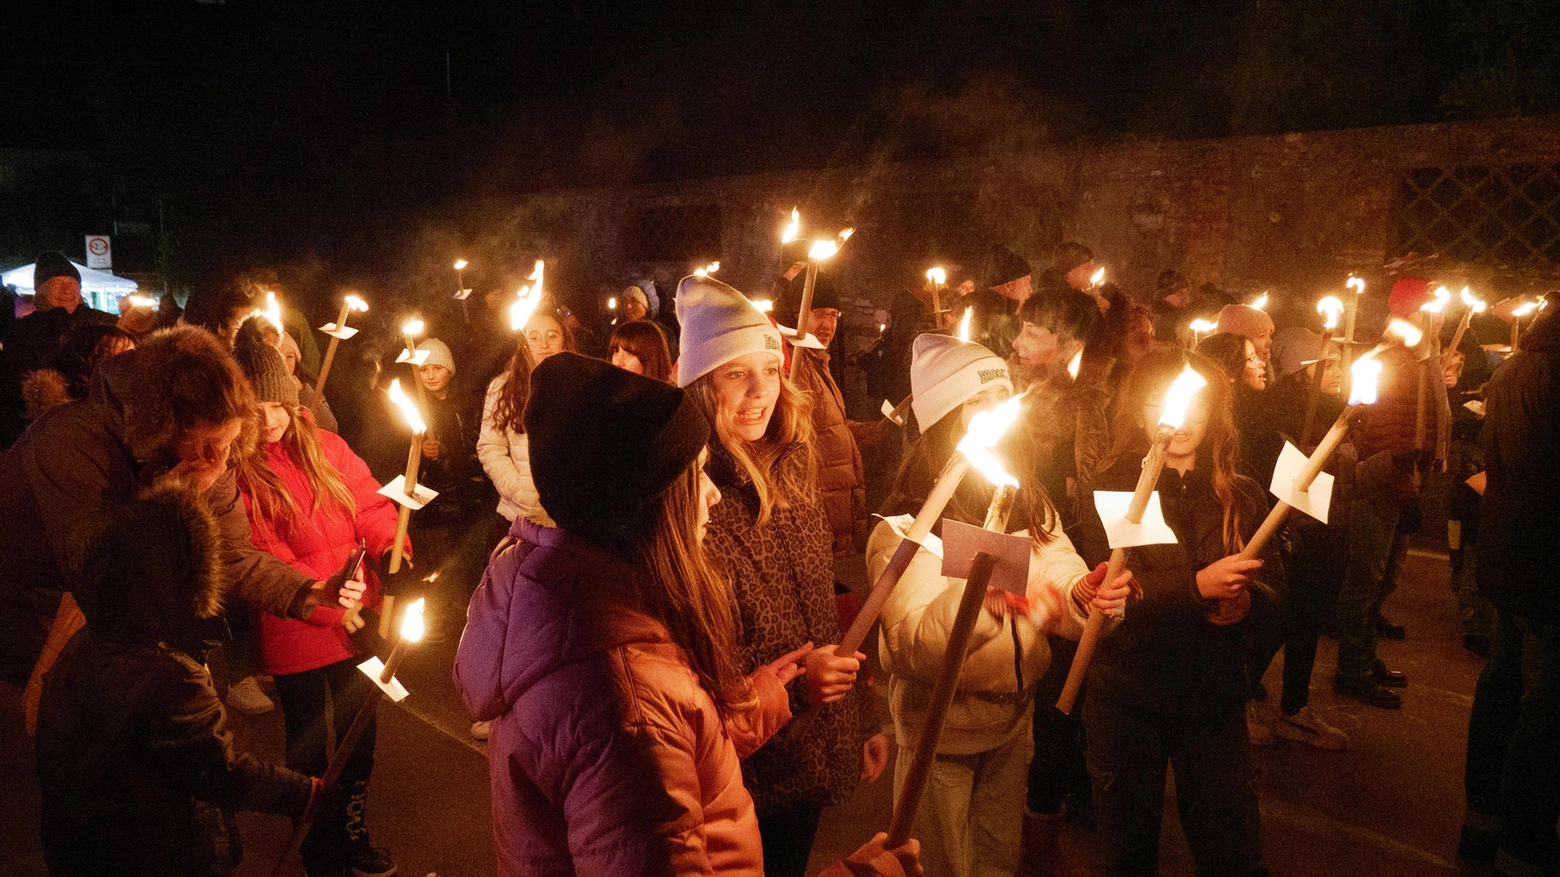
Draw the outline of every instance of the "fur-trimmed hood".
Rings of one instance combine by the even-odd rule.
[[[166,643],[187,652],[197,648],[221,610],[225,588],[219,527],[205,501],[192,485],[164,478],[130,501],[107,507],[100,525],[86,539],[81,552],[75,596],[98,640],[126,646]]]
[[[127,446],[137,461],[145,462],[168,457],[181,426],[175,412],[176,400],[191,397],[190,388],[198,383],[216,394],[219,383],[241,384],[245,396],[249,396],[248,385],[229,350],[212,334],[194,326],[178,326],[151,334],[136,348],[102,362],[93,376],[88,395],[89,402],[100,410],[111,431]],[[235,457],[253,448],[257,435],[257,424],[249,423],[255,419],[246,416],[246,427],[234,452]]]

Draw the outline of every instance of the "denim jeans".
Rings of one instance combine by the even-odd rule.
[[[1375,621],[1388,590],[1385,578],[1399,517],[1399,502],[1387,494],[1361,492],[1355,499],[1349,533],[1349,556],[1346,574],[1339,591],[1336,613],[1336,631],[1338,639],[1337,677],[1360,679],[1368,676],[1376,656],[1376,636]]]
[[[1464,824],[1499,833],[1501,853],[1531,865],[1553,869],[1560,865],[1560,850],[1555,829],[1560,813],[1560,629],[1500,611],[1492,654],[1478,681],[1470,719],[1465,770],[1465,788],[1468,813]]]
[[[1106,845],[1111,877],[1150,877],[1159,873],[1158,855],[1167,768],[1173,765],[1180,822],[1195,861],[1198,877],[1230,877],[1267,874],[1261,862],[1260,818],[1244,714],[1239,707],[1195,718],[1168,717],[1126,705],[1097,690],[1083,708],[1089,743],[1087,757],[1094,788],[1095,811],[1100,835]]]

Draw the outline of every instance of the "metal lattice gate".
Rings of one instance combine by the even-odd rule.
[[[1510,269],[1549,269],[1560,265],[1560,165],[1513,165],[1410,169],[1402,173],[1397,218],[1397,254],[1437,254],[1451,261],[1494,264]]]

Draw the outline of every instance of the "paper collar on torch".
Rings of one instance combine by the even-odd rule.
[[[344,298],[343,312],[340,325],[336,322],[331,322],[320,327],[320,331],[331,337],[343,340],[349,339],[358,333],[358,329],[345,326],[345,317],[354,312],[365,312],[369,309],[367,303],[361,298],[353,294],[347,294]]]

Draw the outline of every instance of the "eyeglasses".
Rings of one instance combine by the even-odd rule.
[[[830,308],[816,308],[811,310],[811,314],[815,319],[822,318],[830,318],[837,319],[841,313],[838,309]]]
[[[526,337],[529,342],[535,343],[539,343],[543,341],[557,341],[561,340],[563,336],[561,331],[557,330],[547,330],[544,332],[539,330],[527,333]]]

